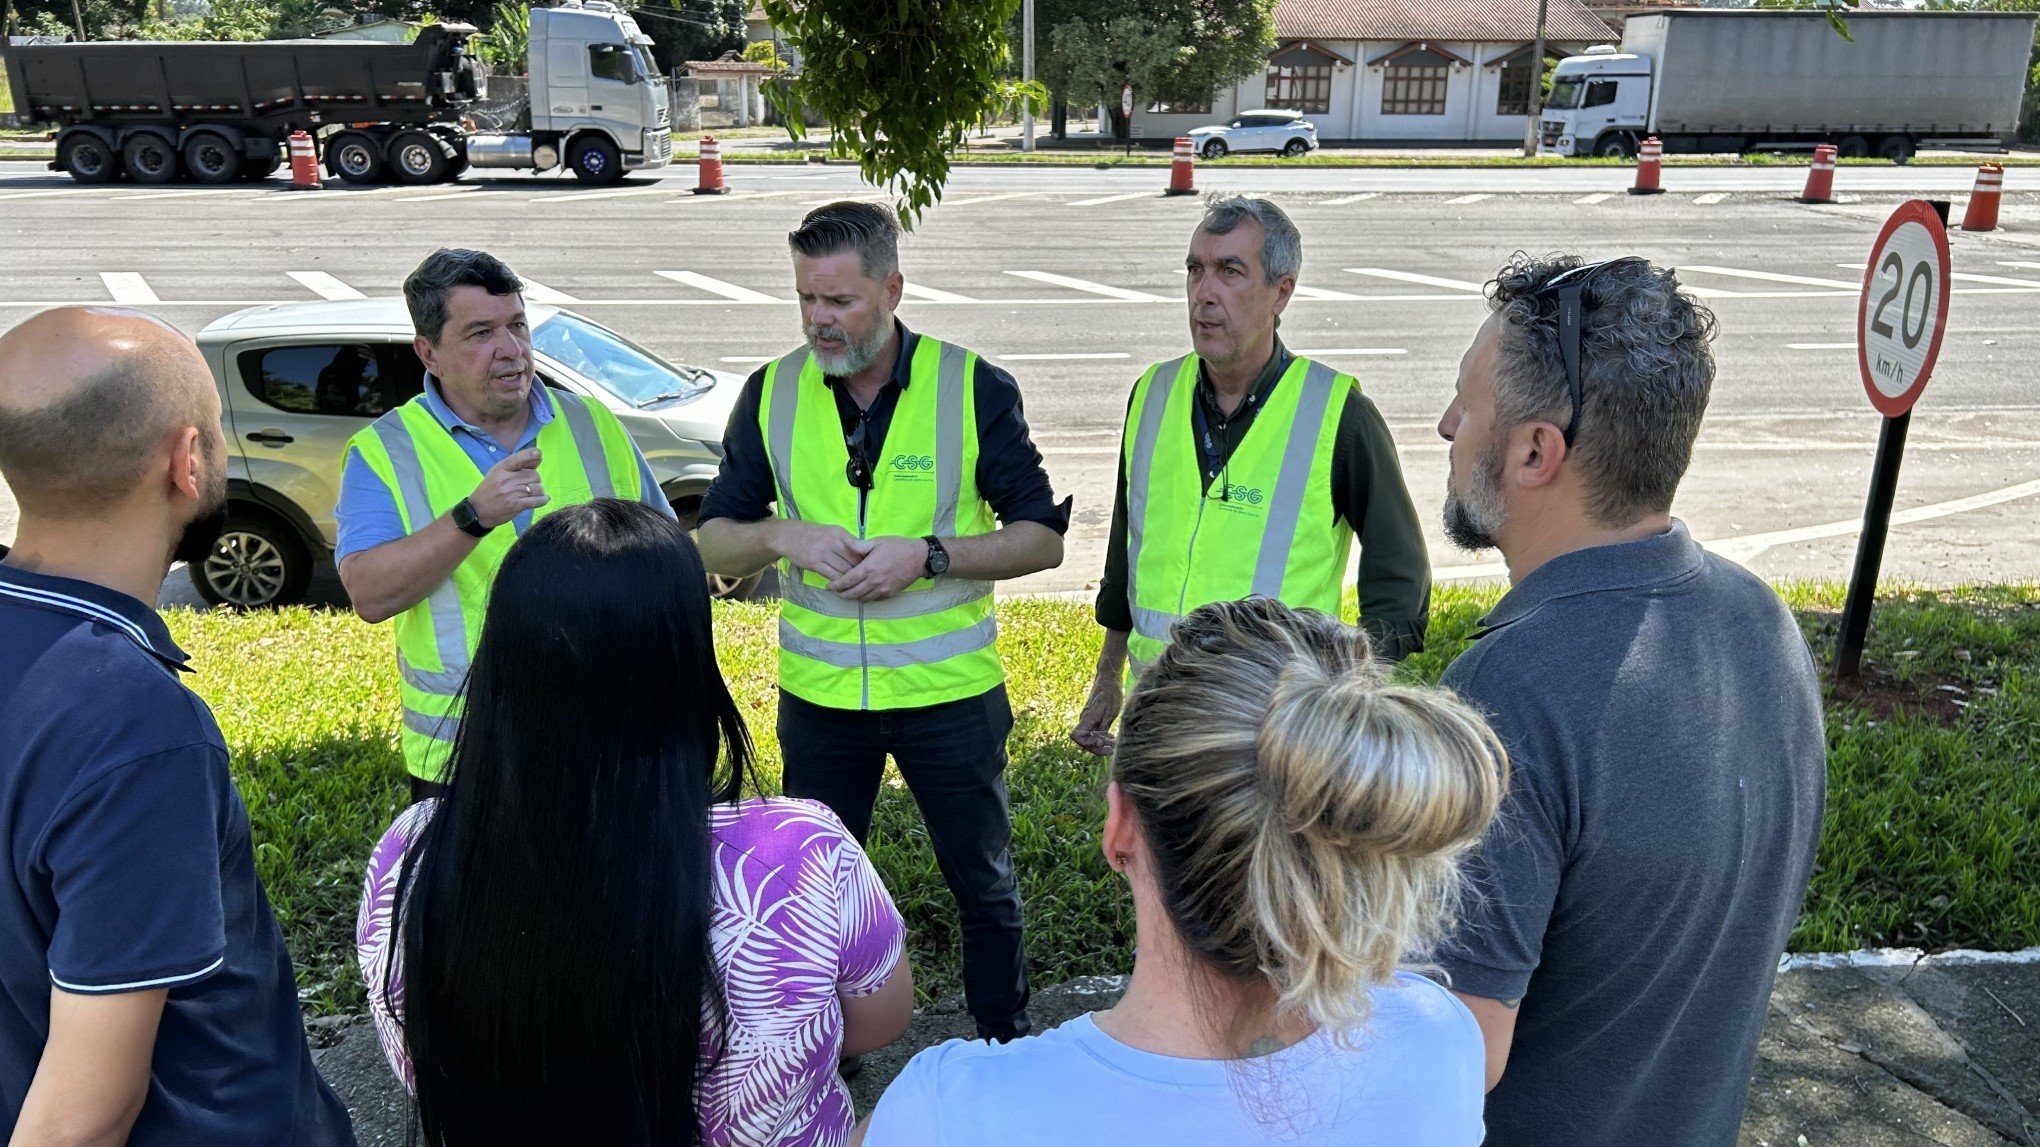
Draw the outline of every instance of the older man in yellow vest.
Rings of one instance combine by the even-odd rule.
[[[1293,296],[1302,258],[1301,236],[1285,212],[1264,198],[1230,196],[1212,199],[1192,238],[1185,266],[1192,353],[1148,368],[1134,389],[1123,434],[1118,493],[1095,615],[1106,632],[1091,692],[1071,737],[1099,756],[1111,753],[1127,668],[1137,672],[1166,646],[1173,623],[1208,602],[1262,596],[1337,616],[1353,541],[1360,539],[1359,616],[1383,655],[1394,660],[1423,648],[1430,581],[1426,547],[1387,426],[1352,376],[1288,350],[1276,333],[1281,314]]]
[[[539,516],[598,497],[640,500],[673,514],[632,441],[614,416],[597,402],[547,387],[537,377],[521,282],[503,263],[481,251],[442,249],[425,260],[403,284],[416,335],[414,347],[427,372],[422,394],[381,417],[349,442],[338,509],[338,572],[357,613],[371,623],[394,618],[403,710],[401,743],[415,798],[435,791],[460,726],[459,692],[476,646],[492,580],[514,538]]]
[[[1022,413],[1019,389],[1010,376],[964,348],[911,332],[893,317],[902,295],[895,222],[879,206],[845,201],[813,210],[789,237],[806,342],[750,377],[732,412],[720,473],[701,509],[700,546],[710,571],[740,577],[776,562],[781,593],[779,730],[786,794],[823,800],[863,839],[889,755],[921,808],[938,865],[959,905],[966,999],[981,1037],[1004,1040],[1029,1031],[1021,904],[1009,854],[1005,740],[1013,724],[996,647],[993,583],[1059,565],[1069,504],[1057,504]]]

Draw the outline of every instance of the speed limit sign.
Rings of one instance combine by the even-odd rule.
[[[1123,116],[1130,116],[1133,106],[1133,89],[1130,83],[1123,84],[1121,96],[1121,108]]]
[[[1916,199],[1902,204],[1883,225],[1867,265],[1857,324],[1859,362],[1868,397],[1879,412],[1893,419],[1910,410],[1924,389],[1934,365],[1946,326],[1951,258],[1943,222],[1931,204]]]

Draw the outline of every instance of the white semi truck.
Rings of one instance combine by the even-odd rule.
[[[1923,145],[2001,147],[2015,135],[2037,19],[2033,13],[1854,11],[1847,14],[1848,40],[1818,11],[1686,9],[1628,17],[1620,48],[1599,47],[1557,63],[1540,123],[1540,154],[1564,156],[1634,156],[1643,138],[1656,135],[1666,153],[1809,150],[1821,143],[1833,144],[1844,158],[1878,155],[1903,164]]]

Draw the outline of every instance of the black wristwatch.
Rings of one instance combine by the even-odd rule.
[[[483,525],[476,510],[469,499],[463,499],[454,506],[450,512],[453,523],[463,532],[478,539],[487,537],[494,528]]]
[[[937,537],[932,534],[924,538],[928,548],[927,557],[924,564],[924,572],[927,577],[933,578],[947,573],[950,567],[950,556]]]

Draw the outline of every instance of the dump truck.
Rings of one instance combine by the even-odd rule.
[[[1819,11],[1688,9],[1629,16],[1619,50],[1605,45],[1557,63],[1540,123],[1540,154],[1567,156],[1635,156],[1643,139],[1655,135],[1668,153],[1810,150],[1820,143],[1833,144],[1842,157],[1880,156],[1904,164],[1921,146],[2003,147],[2015,136],[2037,19],[2033,13],[1850,11],[1845,39]]]
[[[629,17],[604,0],[570,0],[531,12],[526,98],[502,118],[508,130],[480,131],[472,114],[487,95],[488,76],[468,47],[476,29],[457,23],[428,25],[409,45],[331,40],[77,43],[8,49],[5,57],[18,119],[57,126],[54,168],[82,183],[104,183],[124,176],[140,184],[162,184],[184,177],[209,185],[267,177],[279,167],[284,143],[298,130],[312,135],[326,170],[349,183],[429,184],[452,180],[471,167],[546,170],[564,167],[585,182],[613,182],[630,170],[662,167],[672,158],[669,94],[648,50],[652,42]]]

